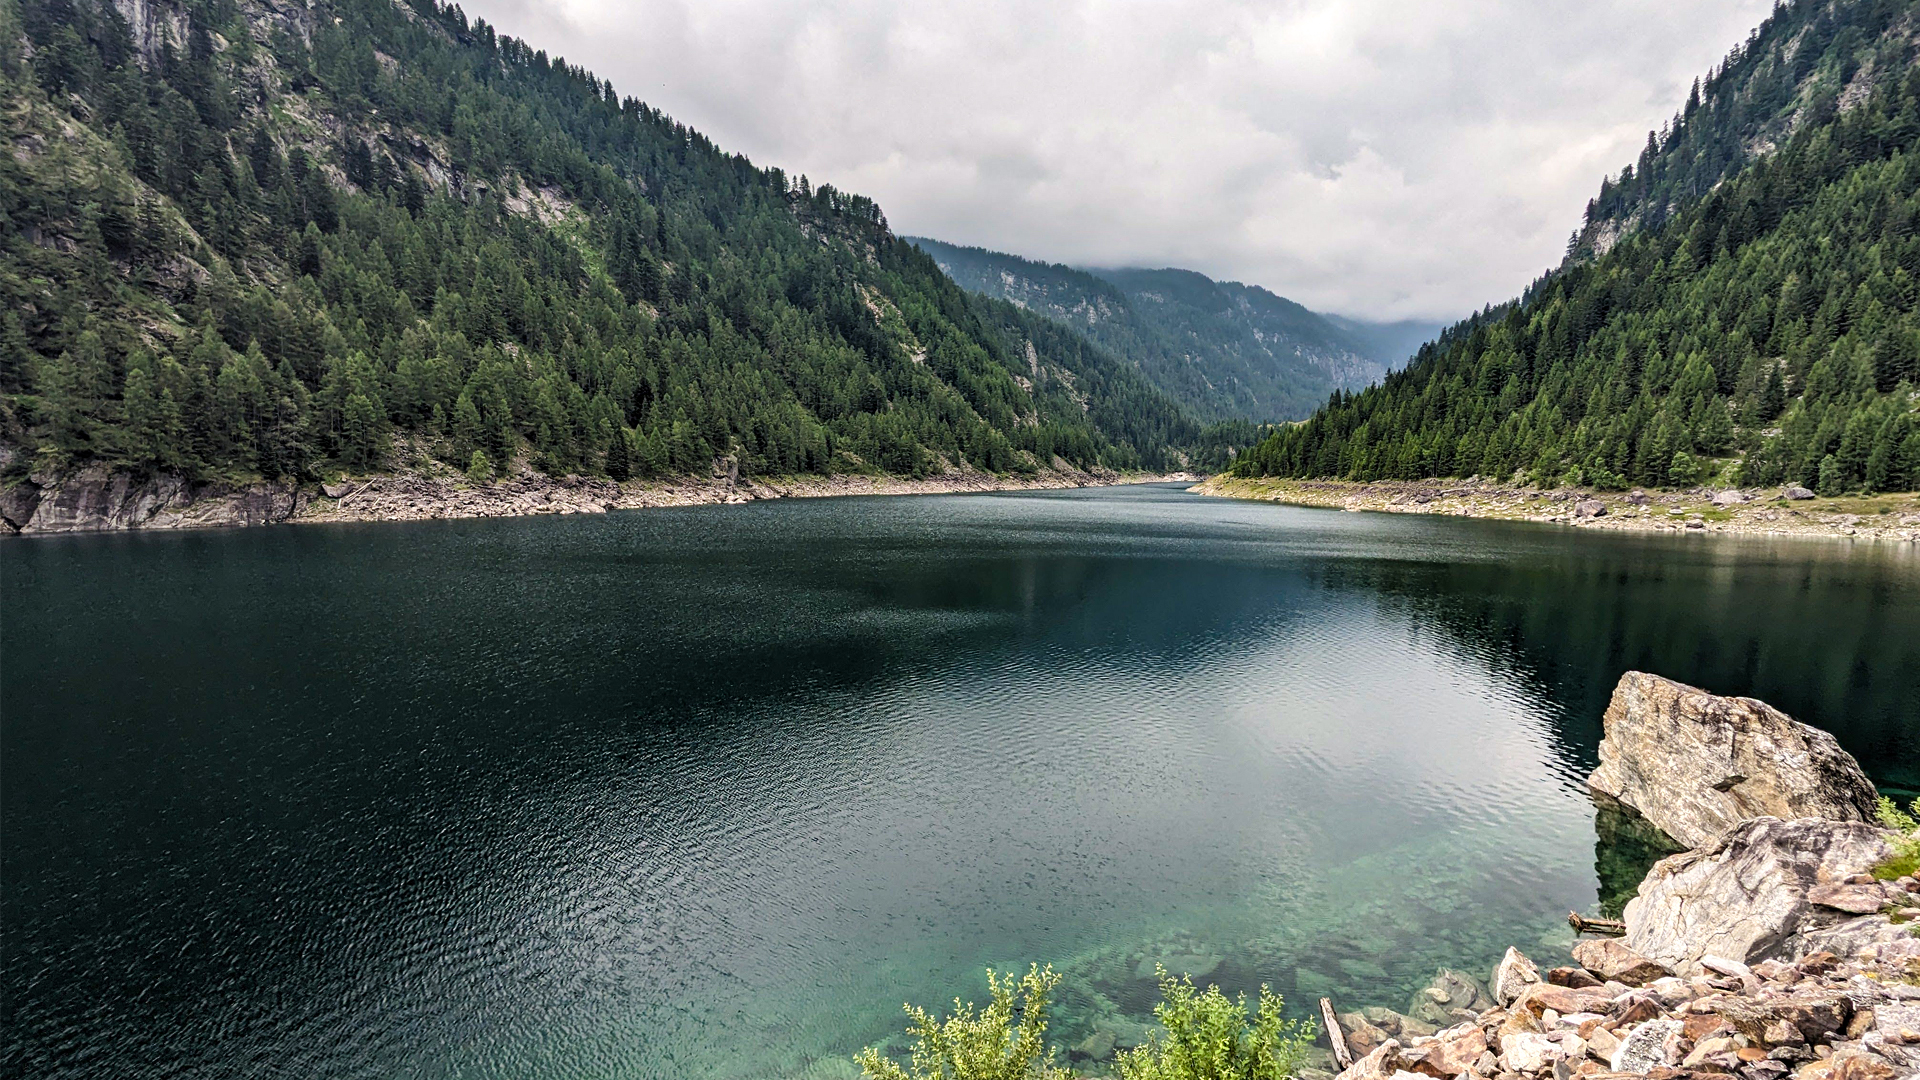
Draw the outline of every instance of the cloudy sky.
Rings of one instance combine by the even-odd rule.
[[[1768,0],[812,0],[466,0],[469,13],[587,68],[750,158],[878,199],[896,230],[1079,265],[1176,265],[1259,284],[1319,309],[1371,317],[1449,317],[1513,295],[1558,257],[1603,174],[1617,171],[1684,99],[1689,83],[1766,17]]]

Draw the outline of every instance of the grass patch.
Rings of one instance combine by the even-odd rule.
[[[1920,820],[1916,820],[1916,815],[1920,815],[1920,798],[1916,798],[1905,811],[1883,795],[1878,801],[1877,816],[1883,826],[1900,834],[1892,843],[1895,850],[1891,857],[1874,868],[1872,874],[1878,880],[1892,880],[1913,874],[1920,869]]]

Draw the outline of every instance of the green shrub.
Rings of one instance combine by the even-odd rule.
[[[472,483],[479,484],[484,484],[492,479],[494,468],[492,463],[484,451],[476,449],[473,453],[467,469],[467,476]]]
[[[1883,796],[1879,798],[1877,816],[1883,826],[1900,834],[1893,842],[1895,855],[1875,868],[1874,875],[1879,880],[1891,880],[1920,871],[1920,820],[1916,820],[1916,815],[1920,815],[1920,798],[1915,799],[1908,810],[1902,810],[1890,798]]]
[[[972,1003],[954,1002],[954,1015],[943,1021],[910,1004],[905,1007],[912,1020],[908,1030],[915,1040],[908,1069],[868,1048],[854,1059],[869,1080],[1065,1080],[1070,1074],[1056,1067],[1044,1041],[1049,996],[1061,978],[1049,967],[1042,969],[1036,965],[1016,983],[1011,973],[1003,977],[988,969],[991,1003],[977,1014]],[[1020,1017],[1017,1029],[1012,1024],[1017,1010]],[[1016,1009],[1016,989],[1023,999]]]
[[[1214,985],[1198,993],[1189,978],[1174,979],[1162,967],[1159,972],[1162,1000],[1154,1012],[1166,1030],[1165,1038],[1154,1035],[1147,1044],[1118,1057],[1119,1072],[1123,1080],[1282,1080],[1296,1072],[1316,1034],[1313,1023],[1282,1020],[1283,999],[1263,984],[1256,1013],[1249,1025],[1246,998],[1229,999]]]

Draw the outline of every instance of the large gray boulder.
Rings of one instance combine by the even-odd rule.
[[[1590,787],[1629,806],[1685,847],[1705,846],[1737,822],[1762,816],[1864,822],[1874,820],[1877,792],[1855,760],[1827,733],[1800,723],[1761,701],[1718,695],[1641,671],[1622,676],[1604,716],[1599,766],[1589,778]]]
[[[1802,956],[1825,938],[1822,932],[1850,918],[1849,913],[1820,903],[1820,887],[1838,885],[1871,869],[1891,855],[1890,832],[1865,823],[1806,818],[1788,821],[1761,816],[1736,825],[1709,845],[1656,862],[1625,909],[1627,948],[1684,976],[1701,973],[1701,957],[1709,955],[1749,963]]]

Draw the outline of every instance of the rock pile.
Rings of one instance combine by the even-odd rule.
[[[1624,937],[1583,940],[1572,948],[1573,964],[1546,971],[1510,948],[1484,989],[1459,972],[1443,971],[1404,1017],[1376,1009],[1337,1016],[1353,1060],[1336,1080],[1410,1080],[1459,1077],[1505,1080],[1740,1077],[1749,1080],[1885,1080],[1920,1076],[1920,885],[1912,875],[1883,881],[1899,837],[1872,823],[1876,793],[1855,761],[1825,733],[1800,724],[1757,700],[1722,697],[1636,671],[1622,678],[1606,716],[1600,766],[1590,782],[1597,796],[1638,811],[1668,835],[1695,847],[1656,862],[1625,909]]]
[[[1920,939],[1904,936],[1844,960],[1827,951],[1751,964],[1708,956],[1701,973],[1685,979],[1616,940],[1588,940],[1574,947],[1572,966],[1557,967],[1497,1005],[1470,979],[1473,1004],[1488,1006],[1477,1013],[1455,1005],[1448,1025],[1438,1029],[1413,1017],[1375,1008],[1339,1016],[1341,1026],[1356,1060],[1337,1080],[1412,1080],[1459,1077],[1491,1080],[1656,1078],[1743,1077],[1749,1080],[1891,1080],[1920,1073],[1920,986],[1909,981],[1920,966]],[[1445,972],[1415,1001],[1458,1001],[1466,992],[1459,972]],[[1511,988],[1517,967],[1534,968],[1526,958],[1512,952],[1500,965]]]

